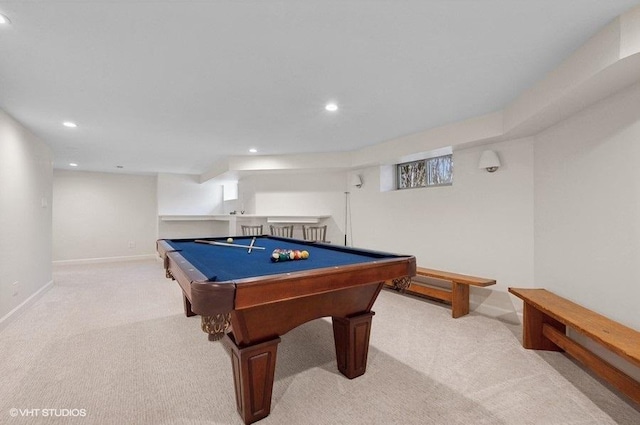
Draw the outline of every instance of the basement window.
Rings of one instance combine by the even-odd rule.
[[[453,163],[452,154],[405,163],[397,164],[396,169],[397,189],[401,190],[405,189],[427,187],[452,185],[453,181]]]

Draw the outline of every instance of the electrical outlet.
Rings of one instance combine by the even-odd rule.
[[[137,246],[136,245],[135,241],[129,241],[128,245],[129,249],[133,249]]]
[[[19,290],[20,284],[19,286],[19,281],[14,281],[12,285],[12,296],[15,297],[19,295]]]

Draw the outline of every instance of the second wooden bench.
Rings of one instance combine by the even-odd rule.
[[[417,267],[416,272],[416,276],[420,276],[426,278],[427,282],[421,282],[407,278],[396,280],[391,282],[387,282],[387,285],[404,292],[423,296],[449,303],[452,307],[452,317],[457,318],[465,315],[469,313],[469,286],[485,287],[496,284],[496,280],[477,277],[421,267]],[[451,290],[449,290],[429,284],[430,279],[435,280],[434,283],[447,282],[451,284]]]
[[[559,351],[564,351],[603,378],[640,405],[640,383],[619,369],[567,336],[566,331],[567,327],[592,340],[634,365],[640,368],[640,332],[612,320],[544,289],[508,288],[510,292],[524,301],[523,318],[523,347],[529,349]]]

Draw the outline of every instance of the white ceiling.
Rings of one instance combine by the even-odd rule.
[[[350,151],[412,133],[499,110],[540,79],[612,19],[637,4],[640,0],[490,0],[354,1],[344,0],[226,1],[166,0],[0,1],[0,9],[13,23],[0,29],[0,106],[53,148],[56,168],[68,168],[69,161],[79,163],[78,169],[96,171],[201,173],[228,155],[247,155],[252,146],[262,154]],[[323,105],[332,100],[341,107],[337,113],[326,112]],[[67,129],[60,124],[67,119],[78,123],[78,129]]]

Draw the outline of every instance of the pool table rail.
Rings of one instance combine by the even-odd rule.
[[[163,240],[158,240],[157,245],[158,253],[164,262],[164,266],[167,277],[177,281],[183,291],[185,312],[188,317],[197,314],[204,316],[214,316],[218,314],[227,314],[234,309],[235,285],[225,282],[218,283],[210,281],[176,250]]]
[[[235,281],[236,285],[236,297],[234,309],[244,309],[273,302],[302,297],[311,293],[319,293],[328,292],[386,281],[389,276],[414,276],[416,268],[414,257],[398,257],[400,258],[378,259],[373,262],[322,268],[291,273],[269,275]]]
[[[290,273],[284,273],[251,277],[229,281],[211,281],[170,245],[165,240],[158,240],[157,245],[158,253],[163,260],[167,276],[178,281],[189,304],[190,311],[184,311],[189,317],[193,313],[205,316],[211,316],[219,314],[226,314],[234,310],[245,309],[275,302],[294,299],[314,294],[328,292],[381,282],[401,276],[414,276],[416,272],[416,262],[414,256],[397,256],[382,258],[380,252],[360,250],[372,255],[371,262],[321,268]]]

